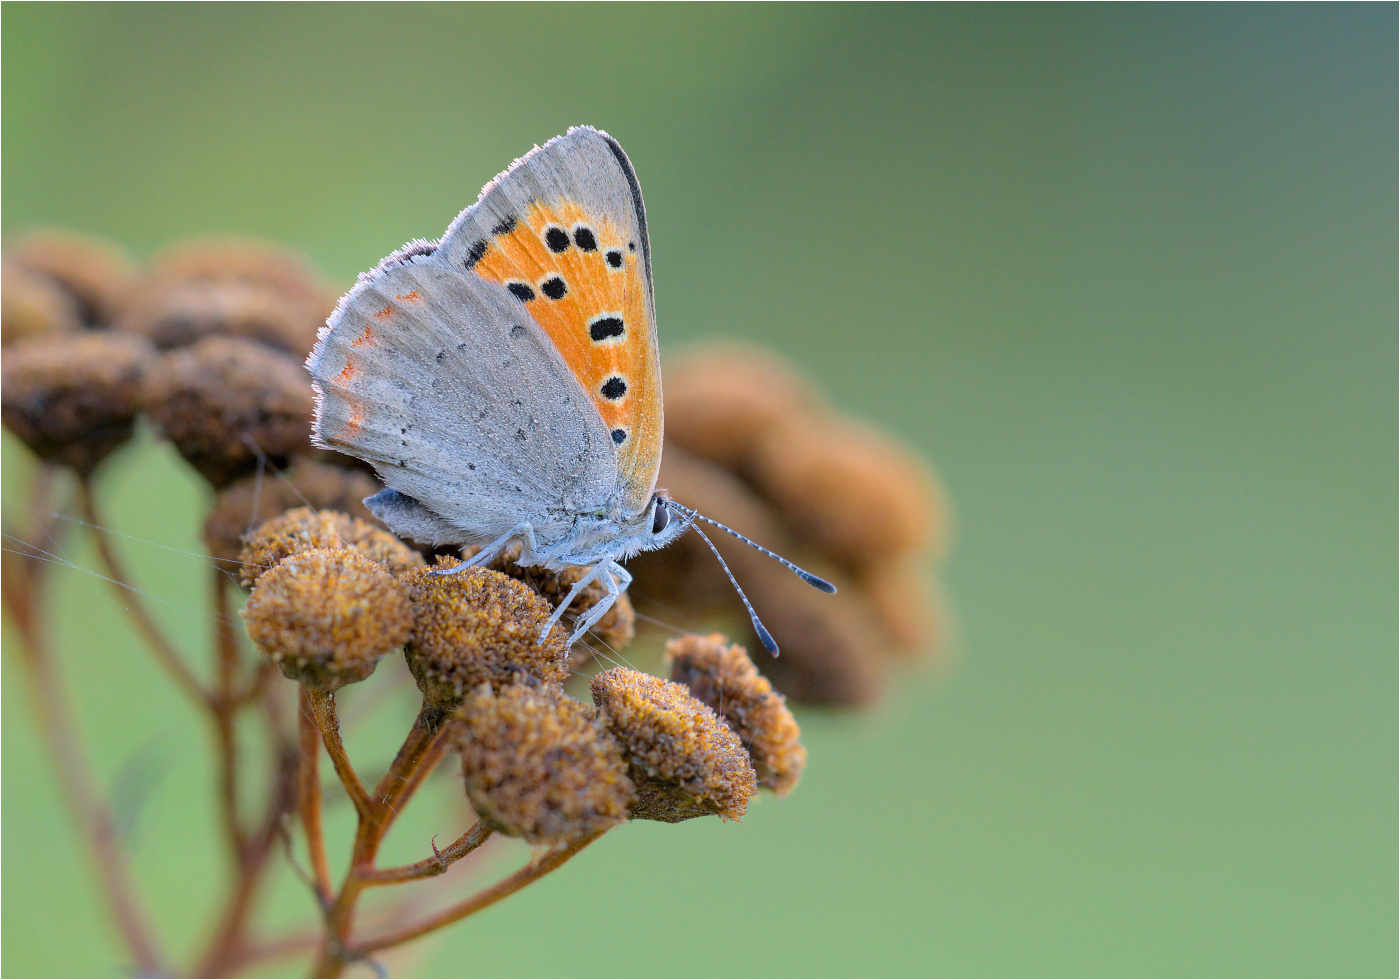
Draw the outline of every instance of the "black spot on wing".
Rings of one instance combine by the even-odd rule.
[[[611,437],[615,444],[620,445],[627,440],[627,433],[625,429],[618,428],[611,431]]]
[[[568,233],[562,228],[555,226],[551,226],[546,229],[544,240],[550,251],[556,253],[561,253],[569,247],[570,241]]]
[[[620,250],[614,249],[608,249],[605,254],[605,259],[608,265],[614,270],[622,268],[623,263],[623,256]]]
[[[497,236],[509,233],[517,226],[517,218],[513,215],[507,215],[491,228],[491,235]]]
[[[523,302],[528,302],[533,300],[537,297],[534,291],[527,283],[516,281],[507,283],[507,288],[515,297]]]
[[[624,379],[615,375],[608,378],[604,384],[600,387],[600,392],[605,398],[615,401],[623,397],[627,391],[627,385]]]
[[[488,243],[483,239],[479,239],[472,244],[468,251],[468,255],[464,263],[465,268],[469,271],[483,258],[488,248]]]
[[[596,318],[589,323],[589,336],[595,342],[601,342],[610,338],[622,336],[625,331],[623,320],[616,316],[607,315]]]
[[[562,278],[556,276],[548,279],[541,283],[541,290],[549,299],[554,300],[562,299],[567,292],[567,286]]]
[[[579,249],[586,252],[597,251],[597,242],[596,237],[592,229],[586,226],[580,226],[574,229],[574,242]]]

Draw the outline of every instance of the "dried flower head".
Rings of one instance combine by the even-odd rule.
[[[383,565],[394,575],[425,565],[422,556],[388,532],[341,512],[303,508],[295,508],[265,522],[244,538],[244,545],[239,557],[241,584],[250,588],[260,576],[289,556],[313,549],[338,549],[350,551]]]
[[[615,668],[593,675],[590,686],[594,702],[600,708],[607,727],[622,746],[637,793],[630,812],[633,818],[673,822],[717,813],[725,820],[741,818],[756,787],[755,772],[739,738],[711,709],[693,697],[684,686],[626,668]]]
[[[144,381],[156,355],[149,345],[140,339],[108,333],[87,333],[37,338],[5,349],[0,394],[4,424],[42,459],[68,465],[85,475],[132,436],[135,419],[143,406]]]
[[[795,787],[806,762],[807,751],[800,741],[800,730],[782,695],[774,692],[768,680],[761,675],[743,647],[729,644],[724,636],[716,633],[705,636],[690,634],[668,642],[665,650],[672,681],[685,685],[693,696],[722,717],[748,750],[760,783],[783,797]]]
[[[254,340],[302,357],[314,344],[317,330],[334,307],[335,294],[326,288],[300,257],[284,250],[250,242],[214,241],[184,244],[155,257],[120,325],[123,330],[144,335],[163,348],[189,345],[206,336],[220,335]]]
[[[103,327],[113,323],[127,301],[136,277],[135,266],[125,254],[109,244],[87,236],[51,230],[32,233],[22,238],[6,256],[9,262],[48,279],[71,297],[81,324],[90,327]]]
[[[560,843],[602,830],[625,820],[633,791],[620,747],[598,722],[595,709],[565,695],[559,688],[507,685],[494,693],[488,683],[469,693],[454,717],[453,736],[460,750],[467,793],[480,818],[499,831],[535,844]]]
[[[572,588],[588,570],[579,566],[554,570],[537,566],[522,566],[516,563],[521,551],[518,544],[507,549],[487,566],[522,582],[545,599],[551,608],[557,607],[569,594]],[[635,615],[630,601],[624,591],[607,611],[574,646],[572,654],[577,664],[592,654],[588,646],[590,637],[616,651],[631,643],[635,636]],[[607,595],[605,587],[595,579],[574,598],[564,619],[573,622]]]
[[[301,505],[317,509],[340,511],[378,526],[362,501],[383,487],[360,469],[348,469],[307,458],[299,458],[283,472],[269,472],[260,476],[251,475],[231,483],[218,493],[203,530],[203,537],[210,554],[220,560],[236,560],[240,554],[243,535],[267,518]]]
[[[211,336],[187,348],[168,353],[152,376],[147,398],[151,418],[186,459],[211,483],[220,488],[256,465],[258,448],[272,460],[281,460],[301,450],[309,450],[313,394],[303,369],[293,360],[253,341]]]
[[[250,637],[287,677],[311,687],[333,690],[370,676],[380,658],[403,644],[411,633],[413,609],[403,586],[382,566],[350,551],[319,549],[293,555],[259,578],[243,612]]]
[[[412,637],[405,649],[407,663],[427,701],[450,710],[467,694],[486,682],[496,689],[509,684],[562,684],[570,670],[564,630],[556,624],[542,643],[539,638],[552,610],[548,603],[525,585],[501,573],[482,569],[471,569],[451,575],[439,575],[426,568],[411,570],[402,576],[415,608],[415,624]],[[438,568],[454,568],[459,562],[440,558]]]
[[[0,341],[7,345],[48,334],[71,332],[81,328],[80,311],[76,300],[56,283],[48,278],[7,261],[0,268]]]

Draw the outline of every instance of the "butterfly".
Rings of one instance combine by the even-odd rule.
[[[371,512],[397,534],[430,545],[476,545],[480,551],[448,572],[486,564],[517,543],[521,566],[587,569],[544,626],[543,638],[584,588],[600,580],[606,596],[578,617],[570,642],[585,634],[632,581],[621,561],[643,551],[664,547],[701,520],[748,538],[681,505],[656,488],[663,438],[663,413],[650,246],[640,185],[628,157],[609,134],[582,125],[530,151],[484,187],[477,202],[458,215],[438,242],[412,241],[362,276],[329,317],[307,362],[315,393],[314,443],[371,463],[387,489],[364,500]],[[777,645],[743,597],[761,640],[776,655]],[[773,554],[818,589],[836,591],[830,584]]]

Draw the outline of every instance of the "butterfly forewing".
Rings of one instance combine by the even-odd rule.
[[[616,448],[618,493],[625,512],[637,514],[647,507],[659,466],[662,432],[661,389],[652,296],[649,243],[640,191],[628,160],[613,139],[582,126],[528,154],[485,188],[480,203],[460,216],[441,243],[440,259],[505,288],[552,342],[598,414]]]

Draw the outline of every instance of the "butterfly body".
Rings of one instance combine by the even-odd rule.
[[[458,216],[439,243],[412,242],[363,276],[332,314],[307,362],[316,394],[315,442],[369,461],[388,488],[366,503],[393,531],[430,545],[479,545],[478,561],[488,561],[513,542],[522,545],[521,564],[551,567],[589,566],[614,596],[631,579],[617,561],[667,543],[686,529],[655,490],[662,440],[661,388],[645,213],[635,174],[617,142],[595,129],[579,127],[524,156],[484,188],[478,202]]]

